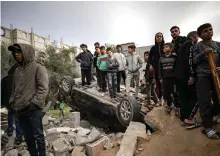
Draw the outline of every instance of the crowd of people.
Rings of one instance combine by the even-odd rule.
[[[76,57],[76,61],[80,63],[82,76],[82,85],[85,86],[85,74],[87,85],[91,85],[91,77],[93,65],[96,70],[97,83],[98,87],[98,91],[102,93],[101,95],[105,97],[107,90],[107,86],[112,101],[117,101],[117,93],[121,92],[120,87],[122,79],[125,85],[126,91],[126,96],[132,96],[130,90],[131,82],[134,81],[135,85],[135,98],[138,96],[140,83],[145,85],[145,93],[147,96],[146,106],[151,104],[151,98],[154,102],[155,106],[162,106],[162,99],[164,100],[165,112],[168,116],[172,110],[175,110],[175,116],[181,119],[181,125],[188,129],[204,126],[202,133],[211,139],[220,139],[220,132],[214,130],[213,126],[217,123],[220,123],[220,102],[218,101],[216,89],[213,82],[212,74],[207,56],[208,53],[213,53],[215,57],[215,62],[218,67],[220,64],[220,42],[212,40],[213,34],[213,29],[211,24],[207,23],[198,27],[197,31],[190,31],[187,36],[180,36],[180,28],[177,26],[173,26],[170,30],[172,41],[165,43],[163,35],[161,32],[156,33],[155,38],[155,44],[150,51],[145,51],[143,61],[139,54],[137,54],[135,45],[128,46],[128,55],[125,56],[121,45],[116,45],[116,50],[114,53],[112,48],[105,48],[105,46],[100,46],[99,42],[94,43],[95,51],[94,55],[88,50],[85,44],[80,45],[83,51]],[[201,116],[202,122],[194,117],[198,110],[199,110]],[[140,73],[144,72],[143,78]],[[197,41],[201,38],[200,42]]]
[[[220,66],[220,42],[212,40],[213,34],[213,29],[211,24],[207,23],[198,27],[197,31],[192,31],[185,37],[180,35],[180,28],[174,25],[170,30],[173,41],[165,43],[163,35],[161,32],[156,33],[155,38],[155,44],[150,51],[144,52],[144,60],[137,54],[135,45],[128,46],[128,55],[125,56],[121,45],[116,46],[116,52],[111,48],[106,48],[97,42],[95,44],[95,51],[94,55],[88,50],[87,45],[83,44],[80,46],[83,51],[76,57],[76,61],[80,63],[82,79],[82,85],[91,85],[92,77],[92,68],[96,68],[96,72],[98,91],[105,97],[108,88],[110,97],[113,101],[117,101],[117,93],[121,92],[120,83],[126,84],[126,96],[132,96],[130,89],[131,81],[135,81],[135,99],[138,95],[140,82],[145,84],[146,88],[147,100],[145,105],[151,104],[151,96],[153,96],[153,100],[156,106],[161,106],[162,97],[164,100],[165,112],[168,116],[172,110],[174,104],[175,114],[180,119],[183,126],[188,129],[204,126],[202,133],[211,139],[220,139],[220,133],[214,129],[214,125],[219,122],[220,106],[220,102],[217,97],[219,96],[216,91],[216,87],[213,82],[212,74],[207,56],[210,52],[214,54],[216,66]],[[44,64],[35,61],[35,49],[30,45],[17,43],[8,47],[17,63],[10,69],[7,76],[1,80],[2,96],[1,100],[2,105],[6,105],[8,110],[8,128],[7,132],[8,136],[12,136],[14,128],[14,117],[16,120],[16,134],[15,145],[19,145],[22,141],[22,137],[24,136],[29,152],[31,156],[46,156],[46,150],[42,122],[43,114],[42,110],[45,104],[45,100],[48,93],[48,89],[49,83],[47,71]],[[197,121],[194,117],[198,110],[201,116],[202,122]],[[140,75],[141,72],[145,72],[142,78]],[[198,42],[198,36],[203,40]],[[64,106],[60,106],[62,110]]]

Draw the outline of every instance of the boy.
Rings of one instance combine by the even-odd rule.
[[[120,90],[121,78],[123,78],[123,83],[125,84],[126,75],[125,73],[126,59],[123,53],[122,52],[122,47],[121,45],[117,45],[116,47],[117,51],[118,52],[114,53],[114,57],[115,57],[119,64],[119,67],[117,73],[117,92],[120,93]]]
[[[146,51],[144,54],[144,58],[146,63],[145,68],[145,73],[144,75],[146,84],[147,96],[147,103],[148,105],[151,104],[151,93],[153,93],[153,98],[154,104],[155,106],[159,106],[158,104],[159,100],[157,95],[156,92],[156,84],[155,75],[154,71],[150,70],[150,64],[148,62],[149,55],[149,51]]]
[[[212,73],[211,72],[208,59],[207,56],[208,53],[213,53],[215,57],[216,65],[216,66],[220,66],[220,42],[213,41],[212,39],[213,33],[213,29],[211,24],[207,23],[198,27],[197,31],[198,35],[202,40],[202,41],[196,44],[194,48],[193,57],[193,62],[196,66],[197,82],[196,81],[198,98],[200,113],[203,123],[204,128],[206,128],[201,132],[211,139],[219,139],[220,137],[220,133],[215,131],[213,128],[214,124],[213,120],[214,116],[218,115],[220,111],[220,105],[217,96],[216,90],[213,83]],[[213,100],[213,104],[211,104],[211,99]]]
[[[102,96],[104,96],[106,91],[107,85],[106,79],[107,77],[107,62],[108,54],[107,56],[105,48],[106,47],[102,46],[100,48],[101,55],[98,57],[97,64],[98,69],[99,67],[100,72],[101,88],[102,93],[103,91]]]
[[[118,61],[113,57],[113,53],[111,49],[112,48],[107,48],[108,59],[107,60],[107,73],[108,87],[110,96],[115,103],[116,94],[117,78],[117,73],[119,65]]]
[[[136,46],[135,45],[131,45],[129,46],[128,47],[128,51],[130,55],[129,54],[127,58],[126,59],[126,65],[127,73],[126,78],[127,76],[126,81],[126,94],[129,95],[130,87],[130,83],[132,78],[134,78],[136,86],[136,88],[135,99],[138,95],[139,85],[140,74],[139,70],[142,66],[143,62],[140,57],[140,56],[135,53]]]
[[[76,56],[75,60],[80,63],[81,70],[82,80],[82,86],[86,85],[85,84],[85,79],[86,77],[86,81],[87,85],[90,85],[91,83],[91,71],[93,59],[93,57],[91,53],[91,52],[88,51],[87,46],[88,45],[82,44],[81,43],[80,48],[84,51],[82,52],[78,55]]]
[[[96,50],[94,54],[94,63],[93,61],[94,65],[95,69],[96,67],[96,71],[97,83],[98,88],[101,88],[100,72],[99,68],[97,66],[97,62],[98,58],[100,55],[100,49],[101,48],[97,47],[94,49]]]
[[[171,94],[173,93],[174,83],[174,71],[173,71],[176,58],[174,54],[172,52],[174,47],[172,43],[168,43],[164,44],[163,50],[164,54],[163,57],[162,55],[159,61],[159,68],[158,68],[160,83],[163,84],[164,88],[164,99],[166,104],[164,105],[167,105],[165,111],[166,114],[170,114],[171,110],[172,99]]]

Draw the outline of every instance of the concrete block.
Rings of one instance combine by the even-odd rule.
[[[87,156],[95,156],[99,155],[99,154],[103,149],[104,151],[104,145],[109,141],[108,137],[104,137],[100,139],[95,142],[91,143],[92,144],[87,144],[86,147],[86,152]]]

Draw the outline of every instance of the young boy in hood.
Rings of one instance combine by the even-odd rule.
[[[142,66],[143,62],[140,57],[140,56],[135,53],[136,46],[134,45],[130,45],[132,46],[128,46],[128,50],[129,54],[127,58],[126,59],[126,65],[127,73],[126,78],[127,76],[126,81],[126,94],[129,95],[130,89],[130,83],[132,79],[133,78],[134,78],[136,86],[135,91],[136,89],[135,97],[137,97],[138,96],[139,86],[140,73],[139,70]]]
[[[217,96],[218,96],[215,88],[209,63],[207,55],[208,53],[212,53],[214,54],[216,66],[220,66],[220,42],[219,42],[212,40],[213,33],[213,29],[211,24],[207,23],[198,27],[197,32],[202,41],[201,41],[195,45],[193,55],[193,63],[195,64],[196,68],[197,80],[196,82],[198,98],[200,113],[203,122],[204,130],[202,131],[205,135],[211,139],[219,139],[220,137],[220,133],[214,130],[213,127],[216,121],[214,120],[216,120],[215,116],[220,114],[220,103],[218,100]],[[213,104],[211,104],[211,99],[213,100]]]
[[[114,53],[114,57],[115,57],[119,64],[119,67],[117,73],[117,92],[120,93],[120,89],[121,79],[122,78],[125,85],[126,74],[125,72],[126,60],[126,59],[123,53],[122,52],[122,47],[121,45],[117,45],[116,47],[117,51],[118,52]]]
[[[107,62],[108,54],[107,56],[105,48],[106,47],[102,46],[100,48],[101,55],[98,57],[97,64],[98,69],[99,67],[100,73],[101,87],[102,93],[103,91],[102,96],[104,96],[107,88],[107,81],[106,83],[107,75]]]
[[[88,51],[87,46],[88,45],[82,44],[80,46],[83,51],[83,52],[80,53],[80,54],[76,56],[75,60],[80,63],[81,70],[82,80],[82,86],[84,86],[87,82],[87,85],[90,85],[91,83],[91,71],[93,59],[93,57],[91,53],[91,52]],[[86,77],[86,81],[85,83],[85,79]]]
[[[14,75],[13,83],[12,92],[9,102],[13,109],[16,111],[22,131],[24,134],[25,140],[28,147],[29,152],[31,156],[33,155],[46,156],[45,138],[43,133],[42,118],[43,116],[42,109],[45,104],[45,100],[48,93],[48,89],[49,83],[47,71],[45,67],[40,64],[36,63],[35,58],[35,53],[34,49],[31,45],[23,44],[14,44],[13,46],[9,46],[7,50],[11,51],[15,59],[19,65],[16,69]]]
[[[107,61],[107,73],[108,87],[110,96],[114,102],[116,97],[117,79],[117,74],[116,74],[118,70],[119,64],[116,58],[113,57],[113,53],[111,48],[107,48],[107,52],[108,56]]]
[[[159,106],[158,101],[159,103],[158,95],[157,97],[156,90],[156,85],[155,74],[154,70],[150,70],[150,65],[148,60],[149,56],[149,52],[148,51],[144,53],[144,55],[145,63],[146,63],[144,67],[145,69],[144,73],[145,73],[144,75],[146,84],[147,98],[147,105],[151,104],[151,93],[153,93],[153,99],[155,106]]]
[[[171,43],[168,43],[164,44],[164,50],[163,48],[164,55],[160,57],[158,69],[159,71],[159,78],[162,85],[163,83],[164,91],[164,103],[167,103],[164,105],[167,105],[165,111],[166,114],[170,114],[171,112],[172,99],[171,94],[173,93],[174,83],[174,71],[173,71],[175,63],[176,57],[177,56],[174,56],[172,52],[173,52],[173,44]]]

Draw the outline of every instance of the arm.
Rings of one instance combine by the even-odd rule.
[[[100,65],[101,61],[100,63],[100,57],[98,57],[97,60],[97,66],[100,70]]]
[[[143,62],[140,57],[139,55],[137,59],[138,59],[138,67],[133,71],[136,72],[142,67],[143,63]]]
[[[159,60],[158,69],[158,78],[161,79],[162,79],[162,74],[163,76],[162,70],[161,59]]]
[[[37,90],[34,96],[31,101],[31,103],[32,103],[38,106],[42,107],[42,105],[44,102],[49,90],[49,83],[48,74],[46,68],[43,66],[39,65],[36,73],[36,79],[35,77],[37,84]]]
[[[189,50],[189,75],[190,77],[194,77],[195,75],[195,73],[193,67],[193,46],[191,46]]]
[[[81,63],[81,54],[82,53],[78,54],[75,58],[76,61],[80,63]]]
[[[13,78],[12,89],[11,95],[9,100],[9,104],[15,103],[14,102],[14,100],[15,96],[14,98],[15,88],[15,79],[16,71],[18,70],[15,70]]]
[[[193,64],[197,65],[198,64],[203,60],[206,56],[204,52],[199,52],[199,50],[197,46],[195,46],[193,52]]]
[[[109,58],[108,57],[106,62],[107,64],[107,68],[109,69],[113,69],[114,68]]]

